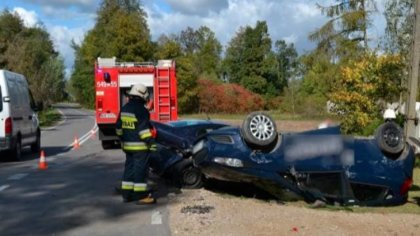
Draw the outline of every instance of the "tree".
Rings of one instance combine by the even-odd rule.
[[[191,56],[182,56],[177,59],[177,79],[178,103],[179,111],[182,113],[186,113],[197,112],[199,108],[199,102],[197,82],[198,80],[198,75],[194,71],[194,62]]]
[[[7,50],[10,44],[15,40],[17,35],[24,30],[24,27],[22,19],[17,15],[13,14],[9,11],[8,10],[4,10],[0,15],[0,67],[2,68],[6,67],[8,63],[6,58],[4,54]]]
[[[368,49],[368,43],[369,39],[367,34],[367,30],[371,23],[369,16],[373,11],[376,11],[376,6],[374,0],[336,0],[336,4],[331,5],[326,7],[319,5],[318,6],[323,14],[330,18],[321,28],[310,34],[309,39],[318,42],[317,49],[330,55],[332,60],[343,59],[347,58],[350,59],[361,54],[357,53]]]
[[[133,61],[137,62],[146,61],[152,59],[153,53],[153,45],[150,40],[150,34],[146,20],[146,14],[137,0],[103,0],[97,14],[97,19],[94,28],[89,31],[81,45],[72,44],[76,56],[75,60],[74,69],[71,77],[72,83],[76,92],[76,98],[79,103],[91,107],[93,106],[94,96],[94,63],[97,57],[115,57],[122,61]]]
[[[275,54],[278,67],[277,72],[278,76],[276,77],[274,81],[269,81],[269,83],[272,83],[278,93],[281,92],[284,87],[288,85],[288,81],[292,79],[296,76],[296,70],[298,66],[298,54],[295,48],[293,43],[288,44],[283,40],[277,40],[275,43]]]
[[[409,54],[411,43],[413,39],[412,34],[413,27],[414,1],[412,0],[388,0],[386,6],[384,14],[386,19],[385,39],[384,46],[385,50],[391,53],[395,53],[403,55],[406,61]]]
[[[268,28],[265,21],[257,21],[255,28],[248,26],[239,30],[234,38],[229,42],[223,66],[230,83],[238,83],[250,90],[259,94],[266,94],[269,86],[268,81],[277,81],[276,64],[275,57],[271,50],[271,39],[268,33]]]
[[[160,59],[174,59],[179,57],[182,56],[182,51],[181,46],[176,39],[175,35],[169,37],[165,35],[161,35],[158,40],[157,43],[156,51],[154,57],[155,58],[159,60]]]
[[[332,110],[342,119],[342,128],[345,133],[355,133],[362,134],[364,128],[368,126],[371,122],[380,117],[380,108],[376,103],[379,101],[393,102],[398,96],[402,89],[400,82],[402,75],[400,71],[403,66],[401,57],[392,55],[383,55],[378,57],[374,54],[368,54],[359,60],[350,62],[348,66],[343,66],[340,71],[341,83],[336,83],[336,87],[330,96],[332,101],[335,105]]]
[[[6,10],[0,14],[0,48],[1,54],[0,59],[0,63],[3,68],[25,75],[36,102],[41,102],[44,107],[61,100],[64,95],[64,89],[65,85],[64,78],[64,65],[63,61],[55,50],[50,36],[40,23],[37,27],[25,27],[17,14],[13,14]]]
[[[220,74],[219,72],[220,70],[221,55],[222,47],[220,43],[215,36],[214,32],[209,29],[209,28],[205,26],[201,26],[196,32],[197,36],[197,41],[198,49],[196,55],[196,59],[198,70],[200,74],[204,74],[218,78]]]

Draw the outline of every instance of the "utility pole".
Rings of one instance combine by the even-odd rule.
[[[417,119],[415,107],[416,107],[416,101],[418,86],[419,67],[420,59],[420,0],[416,0],[415,5],[415,10],[413,32],[413,38],[412,51],[409,74],[408,85],[407,108],[407,122],[405,126],[405,136],[408,137],[413,136],[411,137],[416,137],[415,130],[417,123]]]

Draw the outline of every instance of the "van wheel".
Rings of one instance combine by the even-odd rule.
[[[32,153],[38,153],[40,151],[41,147],[41,135],[39,129],[37,132],[36,139],[35,144],[34,142],[31,146],[31,149]]]
[[[21,159],[22,154],[21,151],[22,150],[21,141],[20,137],[17,138],[14,148],[11,151],[11,159],[14,161],[20,161]]]

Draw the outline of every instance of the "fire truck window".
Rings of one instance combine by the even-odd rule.
[[[106,71],[103,75],[104,77],[104,81],[108,83],[112,82],[111,81],[111,77],[109,73],[107,72]]]
[[[153,98],[154,92],[153,87],[148,87],[149,97],[149,99],[153,100]]]
[[[126,89],[121,89],[120,96],[121,107],[125,105],[128,101],[128,93],[130,89],[131,88],[124,88]]]

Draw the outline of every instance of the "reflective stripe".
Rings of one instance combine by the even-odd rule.
[[[140,135],[150,132],[150,129],[146,129],[139,131],[139,135]]]
[[[122,149],[126,151],[143,151],[148,150],[148,148],[146,145],[145,147],[141,146],[140,147],[134,146],[128,146],[130,147],[123,146],[123,148]]]
[[[124,144],[123,142],[124,146],[146,146],[146,143],[144,142],[124,142]]]
[[[142,142],[126,142],[122,143],[122,149],[128,151],[141,151],[148,150],[146,143]]]
[[[121,112],[121,118],[122,116],[129,117],[136,117],[135,114],[126,112]]]
[[[152,136],[151,132],[149,132],[149,133],[141,135],[140,138],[140,139],[144,140],[145,139],[153,137]]]
[[[157,149],[157,145],[156,144],[152,144],[149,148],[150,151],[156,151]]]
[[[124,122],[137,122],[138,121],[137,118],[133,117],[121,116],[121,120]]]
[[[134,185],[134,192],[143,192],[147,190],[147,184],[143,183],[137,183],[135,184]]]
[[[137,118],[133,115],[135,114],[127,113],[121,113],[121,118],[120,118],[122,122],[122,128],[125,129],[134,130],[136,128]]]
[[[133,190],[134,188],[134,184],[135,183],[131,182],[122,181],[122,190]]]
[[[140,139],[144,140],[145,139],[150,138],[152,137],[152,133],[151,133],[150,129],[146,129],[139,132]]]

